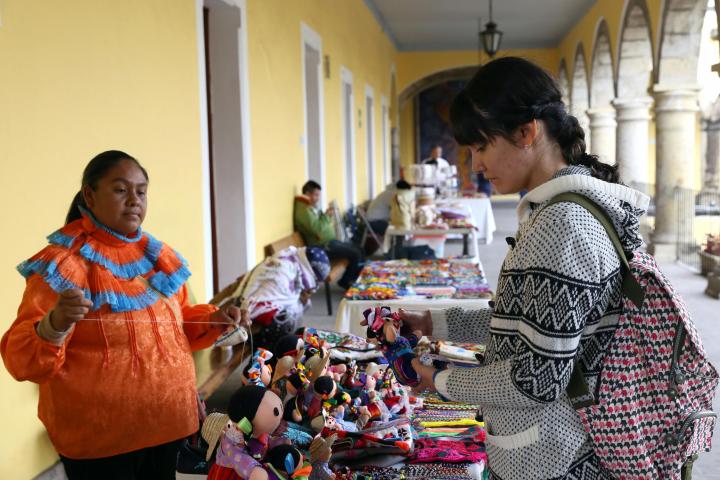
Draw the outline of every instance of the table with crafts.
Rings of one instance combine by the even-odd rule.
[[[458,306],[466,308],[487,308],[492,293],[483,273],[481,264],[472,262],[469,258],[444,259],[416,261],[404,260],[395,260],[371,262],[364,268],[357,281],[346,293],[338,309],[335,328],[338,332],[349,332],[359,335],[364,335],[364,329],[359,323],[362,318],[362,312],[368,308],[379,305],[386,305],[394,310],[401,308],[409,310],[443,309]]]
[[[492,210],[491,202],[489,198],[477,197],[459,197],[455,198],[440,198],[435,201],[437,207],[441,209],[460,205],[468,209],[471,215],[471,222],[474,226],[476,230],[476,238],[486,244],[490,244],[493,239],[493,234],[496,229],[496,226]]]

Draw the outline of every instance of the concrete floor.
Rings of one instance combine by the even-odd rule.
[[[675,263],[660,264],[665,274],[685,300],[693,317],[708,354],[715,365],[720,368],[720,329],[716,323],[720,323],[720,301],[708,297],[703,294],[706,284],[705,278]],[[504,237],[514,236],[517,226],[515,211],[516,201],[504,200],[500,202],[493,202],[493,209],[497,227],[493,244],[480,247],[480,256],[488,279],[492,287],[496,287],[502,261],[508,248]],[[720,480],[720,445],[711,452],[701,455],[693,470],[693,478],[703,480]],[[323,293],[319,293],[314,296],[312,306],[305,315],[304,324],[312,326],[332,329],[335,324],[335,317],[327,315]],[[239,377],[235,375],[208,400],[208,407],[210,411],[223,408],[231,394],[240,383]],[[36,478],[60,480],[65,478],[61,465]],[[462,246],[458,240],[447,245],[447,254],[459,254]],[[337,286],[333,286],[332,294],[334,309],[338,305],[343,293]],[[720,441],[719,425],[715,432],[714,442]],[[718,411],[720,404],[716,396],[714,408]]]

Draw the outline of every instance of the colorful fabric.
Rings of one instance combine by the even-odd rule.
[[[318,282],[323,282],[328,276],[330,272],[330,261],[326,252],[323,248],[317,247],[307,247],[306,252],[307,258],[314,272]]]
[[[28,380],[39,384],[38,416],[45,426],[56,451],[74,460],[107,457],[153,445],[158,445],[191,435],[198,427],[195,369],[191,351],[210,347],[223,329],[209,325],[210,316],[218,308],[208,305],[190,305],[186,285],[174,285],[186,277],[184,264],[171,248],[142,232],[133,237],[122,237],[102,227],[86,215],[51,235],[51,243],[20,269],[27,275],[25,291],[15,320],[3,337],[0,349],[6,368],[17,381]],[[54,308],[60,291],[73,286],[82,287],[95,304],[94,309],[75,325],[60,346],[45,341],[36,332],[36,325]],[[86,246],[112,262],[113,267],[104,266],[98,255],[89,260],[82,250]],[[157,289],[147,286],[152,277]],[[126,279],[131,273],[137,273],[138,277]]]
[[[82,290],[86,298],[93,302],[92,310],[96,311],[107,304],[113,312],[127,312],[143,309],[154,304],[163,296],[167,297],[175,295],[190,275],[186,262],[177,252],[140,229],[131,237],[122,236],[102,225],[87,211],[81,208],[82,218],[66,225],[47,237],[50,244],[34,256],[18,265],[17,269],[26,279],[37,273],[57,293],[73,288]]]
[[[426,439],[417,439],[415,443],[414,455],[410,458],[410,463],[426,463],[437,462],[460,463],[466,462],[475,463],[487,461],[487,456],[485,452],[485,446],[481,441],[473,442],[450,440]]]
[[[379,261],[367,263],[357,280],[345,294],[346,298],[356,300],[384,300],[417,295],[431,296],[435,298],[489,298],[492,294],[483,272],[477,264],[461,260],[443,259],[414,261],[402,259],[402,260]]]
[[[331,240],[336,239],[332,218],[326,215],[311,204],[309,198],[303,195],[295,196],[294,207],[294,227],[302,236],[305,241],[306,245],[312,247],[316,246],[323,247]]]

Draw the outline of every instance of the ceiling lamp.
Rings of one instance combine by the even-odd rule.
[[[492,58],[499,50],[503,34],[503,32],[497,29],[497,24],[493,22],[492,13],[492,0],[489,0],[489,22],[485,25],[485,29],[479,33],[480,42],[482,47],[486,54]]]

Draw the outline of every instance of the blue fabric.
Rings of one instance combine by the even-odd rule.
[[[320,247],[308,247],[306,250],[306,255],[316,277],[319,282],[323,282],[326,279],[330,272],[330,261],[328,256],[324,249]]]

